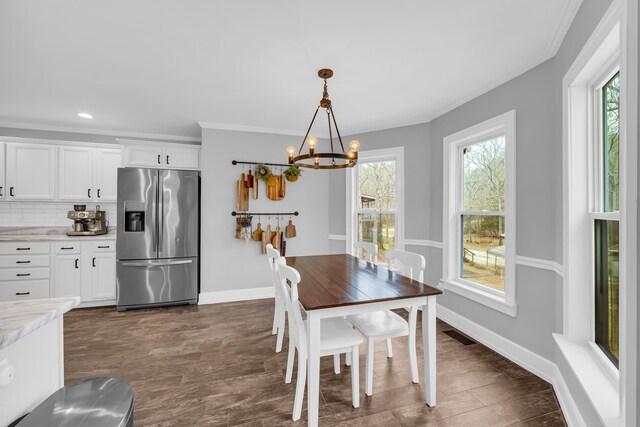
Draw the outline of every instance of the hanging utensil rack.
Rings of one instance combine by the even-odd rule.
[[[292,164],[273,163],[263,162],[256,162],[242,161],[232,160],[231,164],[235,165],[240,164],[252,165],[256,165],[260,164],[269,166],[288,167],[292,166],[290,165]]]
[[[237,215],[244,216],[298,216],[299,212],[298,211],[292,212],[261,212],[263,213],[257,212],[242,212],[232,211],[231,214],[233,216],[239,216]]]

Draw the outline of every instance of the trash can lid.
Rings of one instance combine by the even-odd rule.
[[[133,415],[133,393],[131,387],[125,382],[115,378],[93,378],[60,389],[53,393],[22,420],[17,427],[45,426],[54,427],[69,427],[82,425],[96,427],[125,427]]]

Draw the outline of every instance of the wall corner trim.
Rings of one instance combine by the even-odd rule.
[[[559,275],[560,277],[564,277],[564,269],[562,265],[554,261],[547,260],[543,259],[516,255],[516,264],[541,269],[552,271]]]
[[[217,291],[200,293],[198,305],[214,304],[228,302],[245,301],[260,299],[274,298],[274,290],[273,286],[268,286],[264,287],[239,289],[235,290]]]
[[[586,423],[582,417],[565,381],[560,371],[556,365],[554,365],[554,377],[552,383],[559,403],[568,426],[573,427],[586,427]]]

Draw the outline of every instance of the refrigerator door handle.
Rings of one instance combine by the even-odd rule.
[[[164,208],[165,201],[164,194],[164,179],[159,178],[158,181],[159,204],[158,209],[159,209],[158,222],[158,256],[162,255],[164,244],[164,213],[165,215]]]
[[[141,261],[123,262],[121,265],[124,267],[151,267],[168,266],[189,264],[193,263],[193,259],[183,259],[179,260],[170,260],[148,261]]]
[[[158,208],[159,210],[158,202],[159,204],[158,194],[159,180],[157,170],[152,179],[153,183],[153,187],[155,190],[154,200],[154,204],[152,207],[153,221],[152,223],[154,227],[153,234],[152,232],[153,238],[152,245],[154,249],[154,255],[157,257],[159,253],[158,223]]]

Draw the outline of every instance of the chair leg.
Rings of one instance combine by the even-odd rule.
[[[300,419],[301,415],[304,393],[306,376],[307,358],[302,356],[300,352],[298,352],[298,369],[296,387],[294,402],[293,415],[292,420],[296,421]]]
[[[366,370],[365,389],[365,393],[368,397],[372,395],[373,370],[374,350],[374,341],[372,338],[368,338],[366,344]],[[353,360],[353,365],[357,364]],[[352,372],[354,369],[352,365]]]
[[[393,357],[392,344],[390,337],[385,340],[386,344],[387,354],[388,359]]]
[[[411,369],[412,382],[415,384],[419,384],[419,379],[417,362],[416,345],[416,337],[417,307],[412,307],[410,311],[409,318],[408,350]]]
[[[281,309],[281,311],[279,315],[279,323],[277,333],[277,337],[276,352],[278,353],[282,351],[283,340],[285,325],[286,312],[285,311]]]
[[[351,370],[352,382],[352,404],[354,408],[359,408],[359,356],[358,352],[360,347],[357,345],[352,348],[353,362]]]
[[[289,384],[290,382],[291,384],[293,367],[295,352],[295,346],[290,337],[289,341],[289,345],[288,356],[286,372],[285,383]]]
[[[347,353],[345,357],[345,365],[347,366],[351,366],[352,364],[352,355],[351,353]]]
[[[340,354],[334,354],[334,373],[336,374],[340,374]]]
[[[281,314],[280,304],[279,303],[277,297],[276,297],[275,301],[274,312],[272,330],[272,335],[275,335],[277,332],[279,322],[279,318]]]

